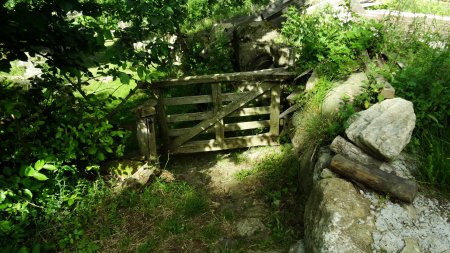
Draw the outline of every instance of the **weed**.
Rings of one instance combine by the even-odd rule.
[[[222,231],[221,230],[218,224],[214,223],[210,224],[209,224],[202,229],[202,234],[203,238],[207,240],[207,241],[211,241],[215,240],[220,237]]]
[[[137,251],[139,253],[144,253],[153,252],[157,243],[155,240],[151,239],[149,239],[144,243],[138,246]]]
[[[208,208],[208,201],[205,196],[194,192],[188,192],[182,196],[183,206],[183,212],[187,217],[191,217],[204,213]]]

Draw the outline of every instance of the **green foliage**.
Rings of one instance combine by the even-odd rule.
[[[386,36],[382,44],[382,49],[389,57],[389,65],[381,72],[392,84],[396,90],[396,95],[409,100],[413,102],[416,116],[416,124],[410,148],[420,160],[419,168],[421,179],[444,192],[448,192],[450,172],[448,156],[450,156],[448,131],[446,131],[450,124],[450,91],[449,87],[450,81],[450,37],[433,31],[420,19],[415,20],[407,30],[398,28],[395,18],[386,20],[385,29]]]
[[[111,119],[120,110],[110,105],[122,106],[126,101],[108,94],[87,93],[85,87],[94,80],[111,76],[123,85],[128,85],[142,81],[150,81],[156,76],[151,73],[166,70],[172,59],[167,38],[179,31],[179,26],[184,17],[184,1],[174,0],[132,1],[102,0],[80,1],[73,0],[55,1],[20,1],[8,0],[0,6],[0,70],[11,75],[19,72],[15,69],[9,70],[15,60],[29,61],[42,70],[42,74],[30,81],[30,85],[23,86],[1,79],[0,88],[0,212],[2,218],[0,236],[5,239],[0,244],[2,248],[6,242],[14,252],[27,238],[41,216],[49,215],[57,210],[70,212],[83,193],[83,178],[95,176],[101,162],[124,154],[126,132],[118,127]],[[59,246],[70,244],[82,237],[81,231],[66,232],[67,237],[59,242]],[[91,244],[79,242],[92,252]],[[140,50],[133,47],[135,43],[144,45]]]
[[[269,204],[271,210],[271,214],[267,225],[271,230],[271,239],[266,243],[268,247],[274,244],[280,244],[289,245],[288,241],[292,243],[299,238],[302,230],[301,223],[303,219],[301,214],[303,211],[304,199],[300,199],[298,175],[299,167],[298,159],[291,145],[282,146],[281,152],[268,156],[254,166],[252,170],[256,176],[261,177],[261,183],[265,187],[261,189],[261,193]]]
[[[418,13],[431,14],[445,16],[450,16],[450,7],[447,1],[440,1],[418,0],[389,0],[383,2],[384,4],[378,6],[374,6],[373,8],[380,9],[385,9],[401,11],[407,12]]]
[[[418,141],[419,146],[417,151],[421,153],[421,160],[419,164],[419,170],[420,176],[423,181],[427,182],[436,187],[444,193],[449,194],[450,192],[450,171],[448,166],[450,162],[450,134],[444,129],[432,129],[427,131],[423,131],[416,140]]]
[[[298,65],[305,69],[315,68],[321,75],[325,75],[331,78],[345,76],[357,69],[362,65],[359,56],[362,51],[374,47],[381,35],[379,30],[380,26],[376,23],[372,21],[359,20],[356,22],[346,17],[339,16],[339,13],[335,12],[328,8],[323,11],[310,14],[304,12],[300,12],[294,8],[290,8],[286,15],[287,19],[282,28],[282,34],[287,44],[297,49],[299,54]]]

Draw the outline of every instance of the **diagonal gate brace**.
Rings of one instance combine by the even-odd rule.
[[[272,83],[262,82],[264,83],[257,84],[255,88],[238,99],[223,107],[222,110],[218,111],[216,115],[199,123],[193,127],[188,130],[185,134],[179,136],[170,144],[169,149],[172,150],[182,145],[203,131],[211,127],[217,122],[257,97],[261,95],[275,86],[279,84],[275,83]]]

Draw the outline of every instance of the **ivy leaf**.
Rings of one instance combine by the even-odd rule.
[[[35,163],[34,168],[37,172],[38,171],[40,170],[44,167],[45,163],[45,160],[39,160]]]

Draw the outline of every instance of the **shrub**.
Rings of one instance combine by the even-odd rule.
[[[330,77],[341,77],[347,75],[360,67],[362,62],[359,58],[360,53],[364,50],[375,47],[376,42],[380,37],[380,26],[376,23],[372,21],[359,20],[356,22],[346,18],[341,18],[339,14],[327,7],[324,11],[311,14],[304,12],[300,12],[294,8],[290,8],[286,15],[287,19],[282,28],[282,34],[287,44],[297,49],[299,54],[297,61],[297,65],[305,69],[314,68],[321,74]]]

